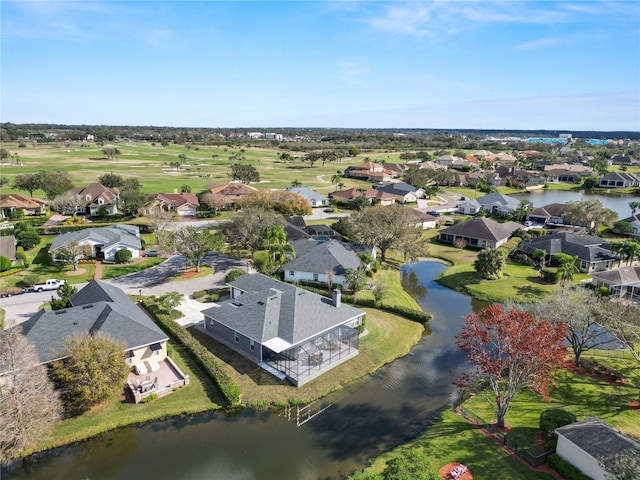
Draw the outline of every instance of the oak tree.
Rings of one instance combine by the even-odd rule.
[[[174,231],[168,231],[163,237],[162,243],[164,251],[174,251],[183,256],[196,267],[196,272],[200,271],[201,262],[208,253],[215,250],[219,250],[222,246],[223,241],[221,236],[217,235],[212,235],[208,229],[192,226],[188,226]]]
[[[455,383],[460,387],[476,391],[485,397],[496,413],[498,427],[504,427],[504,420],[513,399],[520,390],[527,387],[539,393],[547,400],[548,388],[552,382],[551,373],[562,364],[566,351],[563,342],[566,336],[566,326],[562,324],[553,324],[545,320],[536,319],[530,312],[514,308],[506,309],[503,305],[495,304],[475,314],[471,314],[466,317],[461,333],[456,336],[456,345],[467,354],[467,361],[477,366],[473,372],[461,375]]]
[[[63,359],[52,363],[52,377],[60,383],[65,410],[68,415],[77,415],[86,411],[122,389],[129,372],[129,367],[124,360],[125,343],[118,341],[99,331],[96,335],[85,334],[69,337],[66,342],[62,355]]]

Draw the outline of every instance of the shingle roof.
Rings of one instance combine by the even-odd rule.
[[[348,269],[357,269],[360,265],[360,261],[356,253],[350,249],[344,244],[336,240],[332,240],[324,242],[313,242],[306,240],[301,240],[292,244],[296,252],[296,259],[281,266],[282,271],[296,271],[323,274],[327,272],[331,272],[337,275],[344,275]],[[307,247],[311,243],[316,243],[312,248]]]
[[[68,232],[60,235],[54,239],[50,248],[51,253],[73,241],[80,243],[91,240],[101,243],[106,247],[117,244],[123,244],[135,249],[141,249],[138,226],[119,224],[108,226],[109,227],[91,228],[85,229],[74,232]]]
[[[119,289],[98,280],[91,282],[71,298],[72,307],[57,311],[41,310],[25,322],[17,326],[28,339],[35,344],[41,362],[48,362],[61,357],[65,340],[71,336],[79,334],[104,332],[116,340],[125,342],[127,350],[168,340],[167,335],[136,305]]]
[[[520,200],[495,192],[493,192],[482,197],[475,199],[479,204],[483,206],[487,206],[491,205],[498,204],[502,206],[513,210],[517,209],[520,203]]]
[[[564,212],[566,208],[566,204],[557,203],[553,203],[544,206],[536,208],[529,212],[529,216],[543,216],[552,217],[550,216],[560,217]]]
[[[478,217],[452,226],[444,229],[439,233],[453,234],[473,238],[486,239],[490,239],[495,241],[502,240],[509,237],[515,230],[522,227],[520,224],[510,221],[503,223],[499,223],[483,217]]]
[[[311,189],[306,187],[289,187],[285,189],[288,192],[294,193],[303,197],[303,198],[311,200],[324,201],[324,202],[328,201],[327,197],[326,197]]]
[[[390,183],[383,185],[375,186],[374,189],[390,194],[395,195],[399,195],[403,196],[409,193],[414,193],[419,189],[415,187],[404,182],[398,182],[394,183]]]
[[[0,236],[0,255],[8,258],[13,261],[16,257],[16,239],[14,235],[9,235],[5,236]]]
[[[611,260],[619,258],[613,254],[609,248],[609,244],[599,237],[572,232],[561,232],[525,240],[519,244],[518,250],[531,255],[536,249],[544,249],[550,257],[558,253],[564,253],[572,256],[576,256],[580,259],[592,262]]]
[[[31,197],[19,194],[15,194],[0,194],[0,208],[18,208],[29,209],[42,208],[46,204],[45,200],[39,198]]]
[[[591,276],[605,281],[614,285],[627,285],[636,284],[640,285],[640,266],[628,266],[626,267],[621,267],[617,269],[603,272],[595,272],[591,274]]]
[[[87,196],[90,198],[89,205],[100,205],[97,199],[102,198],[104,206],[114,204],[119,195],[118,189],[107,187],[99,183],[91,183],[85,187],[77,187],[72,189],[70,193],[76,194],[81,196],[84,201]]]
[[[203,311],[205,315],[242,334],[263,344],[278,337],[289,345],[294,345],[329,329],[362,315],[362,311],[344,304],[337,307],[333,304],[332,300],[260,274],[245,274],[228,284],[245,292],[236,298],[221,302],[219,306],[210,308]]]
[[[613,428],[594,416],[587,419],[564,426],[555,430],[557,434],[566,438],[574,444],[597,460],[608,459],[613,457],[617,454],[629,449],[640,455],[640,444],[634,441]]]

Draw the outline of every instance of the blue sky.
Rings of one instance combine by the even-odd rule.
[[[2,122],[216,127],[469,128],[604,130],[640,130],[640,2],[634,0],[617,2],[465,1],[414,2],[350,1],[174,2],[78,1],[66,2],[1,0],[1,117]]]

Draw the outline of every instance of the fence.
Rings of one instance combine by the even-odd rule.
[[[552,452],[546,452],[539,454],[535,454],[529,451],[529,447],[524,447],[518,444],[515,440],[510,438],[502,432],[494,425],[484,419],[474,412],[461,405],[458,410],[464,418],[478,425],[496,439],[500,440],[505,447],[526,461],[531,466],[536,467],[547,462],[547,458]]]

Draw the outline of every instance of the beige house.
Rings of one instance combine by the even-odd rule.
[[[0,218],[8,218],[11,214],[11,212],[21,209],[25,215],[35,215],[44,214],[46,211],[46,203],[44,199],[37,198],[18,194],[0,194]]]

